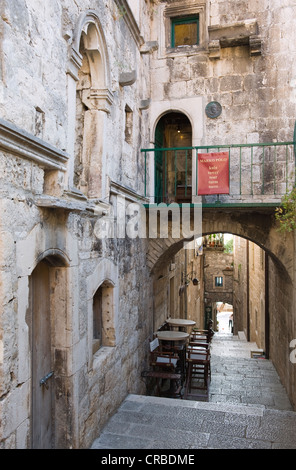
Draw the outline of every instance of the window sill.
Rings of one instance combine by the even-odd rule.
[[[205,47],[200,45],[189,46],[183,45],[185,46],[179,46],[174,48],[170,48],[172,47],[166,49],[166,56],[172,57],[175,56],[189,56],[197,54],[206,52],[206,51]]]
[[[101,340],[99,339],[94,339],[92,344],[92,348],[93,356],[101,347]]]

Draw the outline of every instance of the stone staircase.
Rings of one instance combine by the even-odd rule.
[[[98,438],[93,442],[92,449],[296,449],[296,414],[292,408],[285,391],[271,362],[264,359],[254,359],[250,357],[250,351],[257,348],[255,344],[248,343],[238,337],[217,335],[214,339],[212,350],[212,376],[208,401],[185,400],[135,395],[129,395],[109,421]]]

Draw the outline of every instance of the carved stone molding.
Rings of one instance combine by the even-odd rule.
[[[103,111],[109,114],[111,111],[111,106],[113,102],[113,94],[110,90],[106,89],[87,89],[82,91],[82,100],[85,106],[89,109]]]
[[[140,31],[135,19],[129,6],[127,1],[125,0],[115,0],[115,2],[118,7],[122,13],[122,17],[127,25],[135,41],[139,48],[143,44],[143,39],[141,35],[140,36]]]

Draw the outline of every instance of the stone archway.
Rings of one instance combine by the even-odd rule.
[[[279,266],[289,282],[293,280],[293,251],[294,249],[293,234],[281,234],[276,229],[274,214],[274,208],[264,209],[241,209],[210,209],[202,210],[202,224],[200,227],[200,232],[196,234],[197,237],[208,234],[215,233],[230,233],[250,240],[257,244],[266,251]],[[169,236],[166,238],[150,238],[147,255],[147,264],[151,272],[155,271],[159,265],[171,257],[180,250],[186,241],[185,237],[174,238],[170,235],[172,228],[172,221],[170,217],[168,219],[168,232]],[[191,224],[193,230],[193,221],[191,217]],[[182,233],[182,226],[179,231]]]

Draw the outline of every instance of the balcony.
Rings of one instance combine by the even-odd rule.
[[[208,146],[141,149],[145,163],[145,175],[144,179],[145,197],[149,198],[151,204],[158,204],[162,202],[169,204],[174,202],[178,204],[189,203],[202,203],[203,207],[230,206],[259,206],[264,205],[275,206],[279,204],[283,195],[292,189],[295,183],[295,164],[296,152],[295,133],[293,142],[282,142]],[[227,155],[227,161],[228,189],[220,191],[219,184],[210,186],[210,188],[218,187],[216,195],[214,189],[200,189],[205,180],[198,174],[201,170],[200,161],[201,154],[208,155]],[[213,180],[216,176],[210,176]]]

